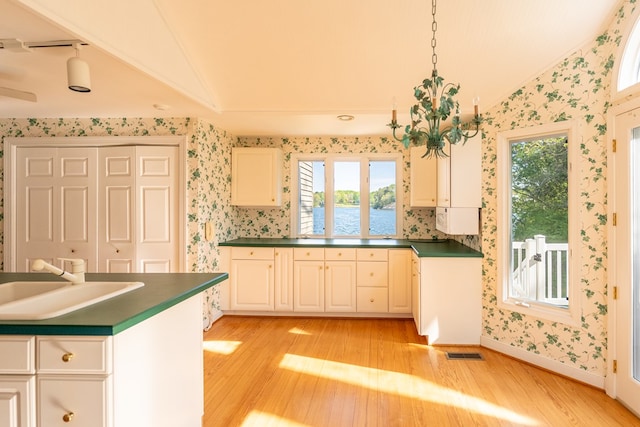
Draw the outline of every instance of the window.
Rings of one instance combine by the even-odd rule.
[[[401,221],[402,205],[396,196],[397,183],[401,181],[401,154],[355,156],[351,155],[300,155],[292,155],[292,180],[294,197],[292,197],[292,229],[296,236],[326,238],[340,237],[349,238],[385,238],[398,237],[402,231]]]
[[[500,297],[502,304],[512,310],[525,312],[566,322],[576,322],[579,280],[576,276],[578,271],[572,264],[572,259],[576,259],[574,247],[579,238],[575,232],[575,205],[572,201],[576,193],[571,165],[572,155],[572,129],[570,123],[565,122],[535,128],[502,133],[499,137],[499,202],[500,206],[499,231],[500,273],[503,278]]]

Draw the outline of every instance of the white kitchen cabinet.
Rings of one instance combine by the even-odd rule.
[[[97,427],[165,427],[201,425],[204,408],[202,333],[202,294],[198,294],[113,336],[0,336],[0,425],[10,427],[58,427],[75,425]]]
[[[388,312],[388,284],[389,280],[388,271],[388,249],[357,249],[357,312],[382,313]]]
[[[429,157],[422,157],[427,150],[423,147],[411,147],[410,152],[410,207],[435,207],[437,200],[437,160],[435,156]]]
[[[0,425],[10,427],[36,427],[35,362],[35,336],[0,336]]]
[[[275,311],[293,311],[293,297],[294,293],[293,288],[293,248],[274,248],[274,307]]]
[[[481,188],[482,182],[482,139],[480,133],[474,137],[467,140],[465,144],[461,142],[455,145],[447,144],[444,150],[449,156],[437,158],[437,207],[482,208],[482,202]]]
[[[411,286],[412,272],[411,268],[412,264],[411,261],[412,249],[388,249],[389,291],[389,302],[388,309],[390,313],[411,313],[412,309]]]
[[[266,311],[274,311],[274,249],[261,247],[234,247],[231,252],[230,291],[230,302],[229,306],[231,310]]]
[[[419,283],[414,283],[413,295],[419,300],[414,304],[414,314],[419,334],[427,337],[429,344],[453,344],[476,345],[480,343],[482,318],[481,283],[482,274],[481,267],[481,258],[453,257],[424,257],[419,259],[419,269],[414,269],[414,273],[418,273]]]
[[[232,151],[231,204],[238,206],[263,207],[276,207],[281,206],[282,192],[282,150],[278,148],[234,147]]]
[[[325,304],[325,279],[324,256],[324,248],[294,248],[294,311],[299,312],[323,312]]]
[[[421,277],[420,266],[421,268],[420,259],[415,252],[411,257],[412,267],[411,272],[411,297],[412,315],[418,334],[421,334],[421,303],[422,299],[421,290]]]
[[[353,248],[325,248],[325,312],[356,312],[356,250]]]

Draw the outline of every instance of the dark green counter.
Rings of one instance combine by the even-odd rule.
[[[70,313],[50,319],[35,321],[18,320],[14,321],[0,320],[0,334],[41,335],[115,335],[227,279],[228,273],[134,273],[130,274],[120,273],[86,273],[86,281],[135,281],[142,282],[146,285],[127,293]],[[0,273],[0,283],[15,281],[49,281],[60,280],[56,276],[46,273]]]
[[[323,239],[310,238],[290,239],[285,238],[281,239],[273,238],[241,238],[222,243],[218,246],[255,247],[322,247],[369,248],[411,248],[420,257],[483,257],[482,253],[468,247],[456,241],[447,239],[434,241],[421,241],[397,239]]]

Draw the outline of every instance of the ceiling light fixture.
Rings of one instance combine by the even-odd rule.
[[[431,77],[423,80],[422,84],[414,88],[414,96],[418,102],[410,108],[411,124],[406,126],[401,139],[396,136],[396,130],[402,126],[397,123],[397,114],[395,104],[392,110],[392,119],[388,126],[392,128],[394,138],[402,142],[407,149],[411,143],[418,145],[426,144],[426,151],[423,157],[430,157],[434,155],[438,157],[447,157],[444,148],[447,141],[451,144],[464,143],[478,133],[482,119],[478,112],[478,98],[473,99],[474,117],[469,124],[461,124],[459,104],[453,97],[461,90],[459,84],[444,84],[444,79],[437,73],[436,36],[437,25],[436,18],[436,0],[432,0],[432,37],[431,41],[433,70]],[[440,128],[452,113],[454,113],[450,126],[440,129]],[[427,124],[421,126],[423,122]]]
[[[67,68],[68,88],[73,91],[86,93],[91,91],[91,87],[89,67],[87,63],[79,57],[79,52],[80,44],[74,44],[73,46],[76,52],[76,56],[72,57],[67,60]]]
[[[342,115],[338,115],[337,118],[342,121],[350,121],[354,120],[354,116],[352,115],[348,115],[344,114]]]

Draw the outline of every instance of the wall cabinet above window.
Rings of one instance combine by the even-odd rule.
[[[278,148],[235,147],[232,151],[231,204],[236,206],[255,207],[281,207],[282,195],[282,150]]]

